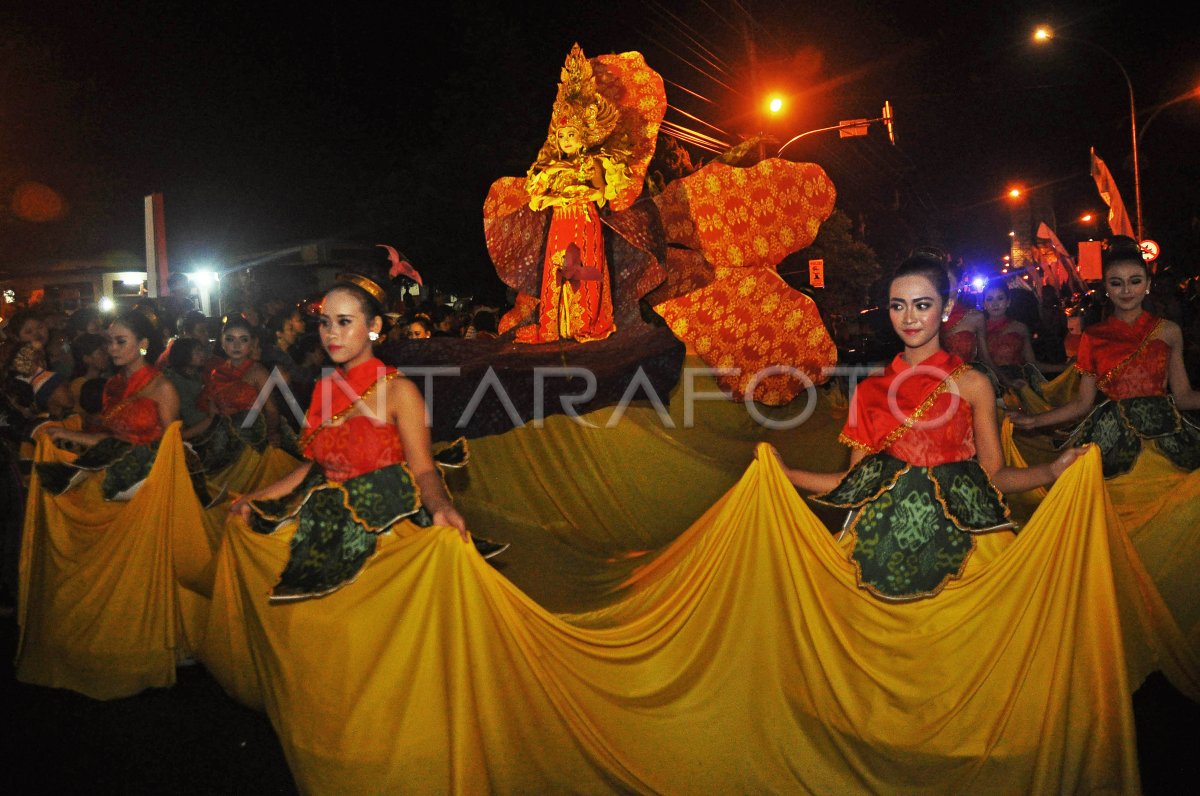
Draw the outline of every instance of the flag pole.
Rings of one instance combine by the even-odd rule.
[[[162,193],[157,193],[145,196],[145,231],[147,286],[147,295],[152,299],[169,293],[168,278],[168,265],[165,234],[165,218]]]

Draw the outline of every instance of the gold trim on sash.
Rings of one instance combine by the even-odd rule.
[[[914,410],[912,414],[888,434],[878,448],[864,448],[872,453],[876,453],[887,449],[908,431],[912,429],[931,409],[936,400],[949,388],[949,383],[964,372],[971,369],[970,365],[964,363],[955,368],[942,381]]]
[[[348,415],[357,408],[356,404],[366,400],[376,389],[380,384],[405,375],[397,370],[384,376],[372,384],[351,402],[350,406],[326,419],[321,425],[302,436],[297,445],[302,452],[317,434],[326,429],[337,424]]]

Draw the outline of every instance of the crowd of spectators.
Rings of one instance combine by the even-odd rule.
[[[112,374],[107,352],[106,326],[110,318],[89,305],[69,312],[51,299],[11,311],[0,329],[0,392],[3,396],[2,411],[10,433],[46,419],[63,419],[71,414],[98,414],[97,399],[104,380]],[[261,300],[234,300],[229,314],[242,314],[254,331],[253,356],[269,370],[276,370],[303,409],[327,359],[318,335],[318,307],[315,303],[268,296]],[[190,381],[203,381],[205,365],[223,356],[219,334],[223,318],[203,314],[190,299],[173,296],[138,300],[132,308],[144,314],[158,332],[149,360],[174,375],[186,374]],[[501,309],[468,300],[457,300],[433,290],[427,299],[418,301],[409,295],[396,302],[387,316],[386,338],[395,342],[435,337],[496,338]]]

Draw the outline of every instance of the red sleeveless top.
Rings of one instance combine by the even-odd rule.
[[[1025,364],[1023,339],[1022,335],[1014,331],[1001,331],[1012,323],[1012,319],[1006,317],[993,320],[987,319],[987,339],[988,351],[993,363],[999,366],[1019,366]]]
[[[341,417],[354,407],[354,398],[361,398],[370,404],[369,397],[379,383],[396,375],[396,370],[385,365],[375,357],[347,371],[336,370],[316,384],[306,420],[310,433],[303,441],[304,455],[321,465],[331,480],[343,481],[373,470],[403,462],[405,458],[398,429],[394,425],[360,414],[342,421]]]
[[[1162,396],[1166,394],[1170,347],[1166,342],[1153,336],[1163,321],[1147,312],[1143,312],[1132,324],[1111,317],[1084,330],[1080,343],[1075,368],[1096,378],[1096,384],[1106,397],[1115,400],[1135,397]]]
[[[200,407],[207,408],[210,404],[221,415],[230,415],[249,410],[257,399],[258,391],[255,387],[244,380],[244,376],[255,363],[252,359],[247,358],[240,366],[233,366],[227,361],[222,361],[206,373],[204,390],[198,400]]]
[[[965,361],[972,361],[977,358],[978,350],[978,342],[976,333],[972,330],[951,331],[967,316],[968,308],[956,303],[947,320],[942,326],[941,341],[944,349]]]
[[[157,402],[150,398],[136,394],[143,389],[160,373],[157,369],[144,364],[132,377],[126,377],[124,373],[119,373],[108,380],[105,385],[102,400],[101,420],[105,428],[119,439],[134,444],[149,444],[160,438],[164,430],[161,426]]]
[[[972,411],[969,404],[950,388],[950,379],[967,368],[960,358],[945,351],[940,351],[915,367],[909,366],[899,354],[881,375],[869,377],[856,387],[847,421],[839,438],[844,443],[871,453],[883,451],[915,466],[930,466],[969,459],[975,455]]]
[[[400,463],[405,460],[399,433],[394,425],[380,422],[370,417],[359,415],[320,430],[309,440],[304,451],[305,455],[321,465],[331,480],[343,481],[376,469]]]

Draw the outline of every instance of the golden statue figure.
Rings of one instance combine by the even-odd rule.
[[[717,380],[736,401],[748,394],[768,405],[786,404],[804,389],[805,379],[820,385],[837,352],[812,299],[789,286],[776,270],[785,257],[811,244],[822,222],[833,210],[836,191],[819,165],[769,158],[747,166],[728,165],[719,159],[658,185],[656,192],[644,190],[667,102],[662,78],[634,51],[587,58],[576,44],[563,66],[546,140],[525,177],[502,177],[494,181],[483,206],[484,238],[500,279],[515,291],[514,305],[499,322],[499,334],[520,343],[611,341],[589,349],[634,354],[654,347],[651,313],[709,366],[731,369]]]
[[[603,147],[616,128],[620,115],[616,107],[598,92],[592,67],[576,43],[564,64],[547,139],[527,174],[525,185],[530,210],[552,212],[543,263],[536,322],[517,331],[517,342],[536,343],[567,339],[585,342],[604,339],[615,331],[612,294],[600,209],[629,185],[633,178],[628,167],[629,153]]]

